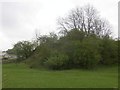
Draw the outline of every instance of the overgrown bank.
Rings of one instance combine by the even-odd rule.
[[[41,66],[46,67],[50,69],[62,69],[79,68],[83,68],[90,69],[94,68],[98,65],[102,64],[105,65],[109,65],[116,64],[118,59],[118,42],[111,39],[107,37],[100,38],[93,34],[92,34],[88,36],[84,36],[86,35],[85,33],[80,31],[76,29],[69,31],[66,36],[64,36],[59,39],[52,37],[46,37],[46,41],[40,44],[40,46],[35,50],[33,55],[25,61],[27,61],[27,62],[30,66],[32,68]],[[81,37],[81,34],[83,34],[83,37]]]
[[[88,5],[88,6],[83,7],[74,9],[67,15],[63,18],[59,18],[58,22],[60,30],[60,33],[51,33],[48,35],[40,35],[36,34],[36,39],[34,42],[24,41],[19,42],[15,44],[13,49],[12,50],[17,56],[17,62],[25,61],[30,67],[31,68],[37,68],[42,67],[54,70],[68,69],[77,68],[93,69],[97,66],[102,65],[108,65],[117,64],[118,62],[118,46],[119,40],[114,40],[111,35],[111,27],[108,21],[102,19],[99,15],[94,7]]]

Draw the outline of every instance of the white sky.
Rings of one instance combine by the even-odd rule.
[[[89,4],[93,5],[99,12],[101,16],[109,21],[113,28],[113,37],[117,37],[118,35],[118,1],[120,0],[0,0],[0,50],[7,50],[8,48],[12,48],[13,45],[17,42],[21,40],[31,40],[35,35],[35,30],[39,31],[42,34],[47,34],[52,31],[56,31],[57,26],[56,22],[58,17],[65,16],[71,9],[76,7],[78,6],[80,7]]]

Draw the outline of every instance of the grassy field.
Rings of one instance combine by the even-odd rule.
[[[21,64],[16,65],[14,64],[4,64],[3,67],[3,88],[113,88],[118,87],[118,77],[117,66],[107,67],[97,68],[99,69],[93,70],[71,70],[55,71],[41,70],[31,69],[26,66],[27,65]]]

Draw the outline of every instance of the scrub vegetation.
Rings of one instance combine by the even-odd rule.
[[[47,35],[41,35],[38,33],[36,33],[36,39],[32,41],[19,41],[19,42],[15,44],[13,48],[8,50],[7,53],[14,54],[18,57],[17,58],[16,60],[10,64],[4,64],[3,67],[3,87],[72,87],[89,87],[87,88],[94,87],[117,87],[117,75],[118,77],[117,68],[117,64],[119,63],[118,58],[119,57],[118,52],[120,51],[118,47],[120,42],[119,39],[113,39],[111,32],[111,27],[108,21],[101,18],[99,14],[96,9],[92,6],[88,5],[83,7],[78,7],[70,11],[66,16],[62,17],[61,17],[56,21],[58,21],[59,33],[52,32]],[[23,63],[25,64],[20,64]]]

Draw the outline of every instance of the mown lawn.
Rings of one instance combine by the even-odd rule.
[[[32,69],[28,68],[25,64],[17,64],[19,65],[13,64],[3,64],[3,88],[113,88],[118,87],[118,71],[117,66],[107,67],[102,67],[95,70],[72,70],[54,71],[42,70]]]

